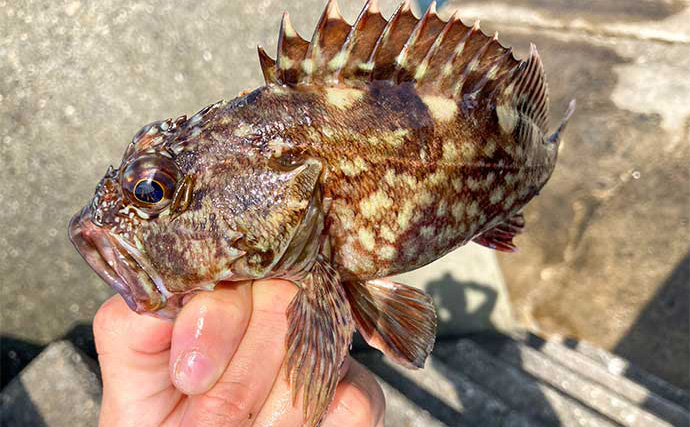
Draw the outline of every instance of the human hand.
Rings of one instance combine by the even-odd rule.
[[[100,419],[101,427],[147,426],[303,426],[301,395],[294,407],[283,367],[287,326],[285,311],[297,288],[292,284],[282,279],[219,284],[213,292],[200,292],[184,306],[174,323],[136,314],[130,310],[120,296],[111,297],[99,310],[94,321],[94,332],[103,381],[103,398]],[[372,373],[348,356],[333,400],[322,426],[383,426],[384,397]]]

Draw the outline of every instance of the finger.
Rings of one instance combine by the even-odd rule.
[[[170,362],[170,375],[176,387],[186,394],[191,395],[203,393],[209,390],[222,374],[244,335],[252,310],[251,281],[218,284],[213,292],[203,292],[196,295],[187,302],[177,317],[173,331]]]
[[[299,392],[295,403],[293,406],[291,387],[287,380],[285,373],[284,363],[283,367],[269,395],[261,409],[253,426],[256,427],[288,427],[304,425],[303,398],[303,392]],[[339,372],[341,382],[348,372],[352,359],[348,356],[345,360]]]
[[[278,374],[285,355],[285,337],[287,329],[286,310],[296,291],[296,287],[289,282],[281,280],[255,281],[252,287],[253,309],[251,318],[245,334],[226,370],[216,384],[207,393],[193,397],[190,401],[182,423],[183,426],[231,426],[251,424],[269,393]]]
[[[385,399],[381,388],[372,373],[353,359],[349,370],[337,388],[334,399],[324,420],[323,427],[332,427],[345,425],[355,427],[367,427],[382,426],[385,409]]]
[[[93,327],[95,340],[103,381],[103,400],[101,412],[101,422],[105,425],[116,425],[118,420],[122,421],[125,413],[144,425],[156,425],[170,413],[181,395],[172,386],[167,369],[172,328],[172,322],[162,320],[134,313],[120,296],[113,296],[102,305],[95,316]],[[157,408],[156,412],[150,411],[151,406]]]

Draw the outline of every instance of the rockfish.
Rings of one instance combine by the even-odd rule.
[[[547,135],[548,93],[542,62],[533,44],[527,60],[519,60],[493,36],[463,24],[455,12],[447,22],[439,18],[433,3],[419,20],[405,0],[389,20],[383,18],[375,0],[368,1],[352,26],[341,17],[336,1],[329,1],[310,42],[299,36],[284,13],[275,61],[258,47],[265,85],[230,101],[220,101],[192,115],[151,123],[140,130],[126,149],[120,167],[110,167],[98,185],[93,198],[70,222],[68,235],[87,263],[137,311],[173,319],[188,295],[213,289],[217,282],[280,277],[294,282],[300,289],[289,307],[286,370],[295,398],[302,390],[307,425],[318,425],[334,395],[340,368],[348,351],[355,327],[371,345],[407,368],[422,367],[435,342],[436,316],[430,297],[416,288],[379,279],[421,267],[471,241],[502,251],[514,250],[513,238],[525,226],[520,211],[544,186],[555,167],[561,133],[574,109],[573,101],[557,131]]]

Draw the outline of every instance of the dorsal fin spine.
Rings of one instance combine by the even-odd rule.
[[[399,22],[403,14],[410,10],[410,0],[404,0],[400,5],[394,14],[388,22],[376,43],[376,44],[370,56],[368,63],[373,65],[370,76],[370,80],[374,78],[374,74],[373,72],[376,68],[376,59],[382,48],[388,40]]]
[[[326,30],[329,20],[340,20],[344,21],[340,12],[337,0],[329,0],[319,21],[314,32],[302,65],[305,75],[302,82],[309,83],[312,79],[315,69],[320,69],[323,65],[321,60],[322,58],[321,40]]]
[[[277,65],[277,78],[280,83],[285,84],[296,84],[300,82],[301,68],[301,63],[308,47],[308,42],[299,35],[294,28],[290,20],[287,10],[283,15],[278,43],[278,52],[276,61]]]
[[[468,93],[473,94],[473,96],[477,96],[484,88],[489,82],[498,78],[498,73],[502,66],[512,55],[512,48],[508,48],[502,55],[495,59],[493,63],[489,66],[487,70],[482,77],[473,87]],[[497,32],[494,39],[497,40]],[[493,99],[492,95],[489,99]]]
[[[477,52],[473,56],[471,60],[466,64],[460,77],[456,83],[453,96],[455,98],[459,97],[463,90],[465,82],[470,74],[475,71],[479,64],[481,58],[484,54],[488,48],[491,43],[497,39],[497,32],[494,37],[485,42]],[[476,31],[479,31],[478,26]]]
[[[335,79],[339,79],[343,70],[350,59],[353,47],[356,40],[356,35],[363,30],[363,28],[370,14],[375,14],[379,13],[378,0],[368,0],[352,26],[350,32],[347,36],[339,52],[334,56],[333,65],[333,73]],[[338,63],[334,62],[336,57],[338,57]]]
[[[257,48],[258,53],[261,67],[265,82],[267,85],[276,84],[278,83],[276,72],[276,61],[271,58],[265,51],[263,47],[259,45]]]
[[[430,17],[436,15],[436,1],[434,0],[430,4],[426,12],[418,22],[414,29],[408,38],[396,59],[395,70],[393,74],[393,81],[400,82],[401,72],[406,69],[408,56],[411,48],[416,43],[429,21]]]
[[[429,65],[439,51],[452,27],[460,21],[459,14],[459,10],[456,9],[447,22],[439,35],[431,46],[422,62],[418,68],[415,78],[421,84],[424,78],[420,71],[426,72]],[[437,86],[438,80],[434,82],[434,86]]]
[[[479,21],[476,21],[473,27],[468,28],[458,42],[449,58],[445,63],[441,69],[441,75],[434,85],[436,90],[445,86],[454,87],[453,82],[448,81],[451,77],[454,69],[454,65],[461,56],[464,50],[465,45],[467,41],[472,35],[478,31],[479,27]]]

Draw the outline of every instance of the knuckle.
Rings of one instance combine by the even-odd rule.
[[[117,311],[118,297],[112,297],[102,304],[95,316],[93,322],[93,330],[95,338],[98,341],[114,334],[118,334],[121,329],[122,320]]]
[[[251,399],[251,390],[246,384],[238,383],[220,382],[199,400],[199,417],[200,425],[239,425],[253,418],[253,403]]]
[[[268,280],[254,283],[254,310],[268,314],[281,315],[285,314],[290,303],[297,292],[296,286],[290,282],[283,280]]]
[[[376,425],[380,416],[375,408],[373,397],[358,387],[349,387],[343,397],[340,404],[342,411],[343,418],[349,420],[350,425],[357,427],[372,426]]]

